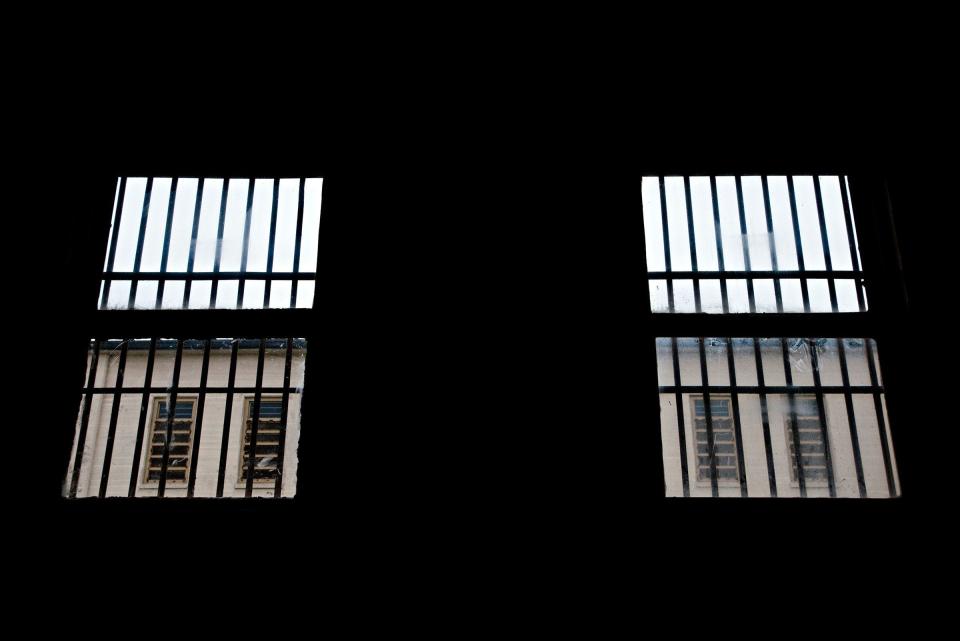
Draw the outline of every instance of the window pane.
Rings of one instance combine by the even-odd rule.
[[[651,291],[651,308],[654,312],[681,313],[703,312],[708,313],[866,311],[867,305],[861,282],[860,263],[846,177],[838,176],[725,176],[717,177],[643,177],[641,189],[646,253]]]
[[[900,494],[875,343],[871,339],[747,338],[657,338],[657,348],[665,484],[667,496],[887,498]]]
[[[306,345],[304,339],[239,339],[185,340],[159,339],[105,340],[93,343],[88,357],[87,382],[79,414],[74,448],[64,486],[65,497],[107,496],[228,497],[258,496],[287,497],[295,495],[301,390],[303,385]],[[253,484],[249,484],[243,471],[252,438],[253,407],[260,407],[256,438],[257,468]]]
[[[312,307],[313,289],[301,286],[299,292],[290,283],[312,283],[317,264],[322,179],[129,178],[119,178],[99,303],[100,309],[242,309]],[[281,287],[279,292],[272,291],[275,282]]]

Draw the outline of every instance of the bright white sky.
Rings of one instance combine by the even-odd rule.
[[[743,246],[746,242],[752,270],[772,270],[761,180],[759,176],[743,176],[742,183],[747,235],[741,235],[735,177],[717,177],[717,192],[723,257],[726,270],[744,270]],[[719,270],[715,227],[709,177],[691,177],[690,181],[698,270]],[[826,270],[820,235],[813,180],[812,176],[796,176],[794,180],[803,259],[807,270]],[[671,266],[674,271],[689,271],[692,267],[688,229],[684,183],[683,177],[668,177],[664,180],[670,241]],[[821,190],[832,268],[838,270],[852,270],[839,177],[822,177]],[[798,269],[786,176],[768,177],[777,265],[780,270]],[[657,177],[642,179],[642,197],[648,270],[665,271],[661,203]],[[808,280],[811,312],[831,312],[827,281],[823,279]],[[754,280],[756,311],[769,312],[776,311],[773,280]],[[730,280],[727,285],[730,312],[749,312],[746,281]],[[781,280],[784,311],[803,312],[800,280]],[[854,280],[837,280],[836,285],[839,311],[858,311]],[[702,309],[708,312],[721,312],[720,281],[701,281]],[[694,312],[693,281],[675,281],[675,308],[682,312]],[[668,311],[666,282],[653,280],[651,284],[651,301],[654,311]]]
[[[199,182],[198,178],[180,178],[178,182],[173,215],[167,271],[186,271],[192,242],[192,227]],[[120,219],[114,271],[133,271],[147,178],[128,178]],[[228,182],[223,242],[220,271],[240,271],[249,179],[233,179]],[[204,179],[193,272],[212,272],[214,267],[223,179]],[[299,181],[295,179],[280,179],[273,271],[293,271]],[[273,179],[255,179],[246,271],[266,271],[267,265],[273,184]],[[149,208],[140,271],[160,271],[163,243],[172,178],[154,178]],[[299,272],[316,271],[322,178],[305,179],[302,235]],[[245,309],[263,307],[264,281],[246,281],[242,305]],[[236,302],[239,281],[219,281],[216,308],[233,308]],[[178,308],[182,305],[184,281],[166,281],[162,308]],[[207,308],[212,282],[195,281],[191,287],[189,308]],[[273,281],[269,307],[289,307],[291,281]],[[134,306],[153,308],[157,290],[157,281],[140,281]],[[116,281],[112,285],[107,307],[127,307],[130,282]],[[296,307],[310,307],[313,303],[313,279],[299,281]],[[115,202],[114,225],[117,220]]]

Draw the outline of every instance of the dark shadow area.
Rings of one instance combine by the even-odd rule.
[[[391,568],[400,571],[446,559],[471,565],[529,563],[551,569],[582,557],[635,574],[667,561],[678,576],[695,571],[702,556],[730,555],[744,574],[775,564],[850,562],[868,574],[874,560],[936,540],[946,488],[952,421],[942,408],[952,392],[935,372],[951,360],[953,311],[926,240],[944,213],[949,179],[911,161],[912,147],[899,138],[839,122],[728,115],[721,107],[710,121],[689,128],[691,111],[639,114],[625,103],[568,111],[543,97],[506,110],[478,103],[464,109],[398,107],[386,118],[371,105],[349,115],[298,108],[259,119],[246,110],[221,117],[215,126],[184,110],[162,120],[163,109],[65,126],[54,155],[31,181],[31,234],[43,244],[21,248],[32,261],[28,276],[38,318],[24,381],[31,389],[20,415],[22,452],[30,452],[29,484],[20,499],[44,566],[87,575],[107,565],[134,581],[151,531],[196,564],[229,573],[253,566],[251,541],[271,540],[276,555],[262,561],[279,573],[341,577]],[[829,320],[815,328],[819,337],[859,330],[878,340],[903,493],[899,500],[668,500],[663,497],[654,336],[692,335],[648,314],[640,204],[641,175],[850,173],[865,267],[871,275],[868,317],[830,333]],[[65,500],[59,497],[78,409],[87,341],[98,330],[145,337],[144,326],[163,336],[303,336],[309,341],[296,500]],[[192,311],[168,315],[169,331],[138,312],[107,321],[95,308],[117,173],[163,176],[324,176],[316,300],[313,312],[294,315]],[[734,322],[741,336],[809,335],[801,317],[779,323],[747,318]]]

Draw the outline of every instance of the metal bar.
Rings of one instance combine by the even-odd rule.
[[[252,495],[256,462],[256,450],[262,392],[263,375],[265,354],[266,338],[260,338],[256,376],[256,384],[257,390],[254,394],[254,400],[251,415],[251,428],[246,470],[246,476],[245,497],[250,498]],[[244,424],[243,429],[247,429]]]
[[[148,217],[150,202],[152,194],[153,178],[149,177],[146,184],[144,200],[141,215],[140,226],[137,247],[136,247],[133,271],[139,272],[142,259],[142,254]],[[128,301],[128,308],[134,308],[138,281],[133,281],[131,285]]]
[[[688,239],[690,248],[691,260],[691,270],[698,273],[698,267],[695,228],[693,218],[691,189],[689,176],[684,176],[685,199],[688,228]],[[695,277],[693,281],[694,292],[695,312],[701,313],[702,309],[699,277]]]
[[[217,238],[213,271],[216,273],[220,272],[224,229],[228,190],[228,184],[229,180],[224,178],[222,185]],[[208,309],[213,309],[216,304],[216,299],[218,287],[218,281],[213,279]]]
[[[741,176],[737,175],[735,179],[738,207],[741,242],[745,272],[752,272],[749,248],[748,235],[746,223],[745,206],[743,197]],[[751,277],[746,279],[748,291],[749,313],[756,313],[755,295],[753,280]]]
[[[196,248],[199,234],[199,224],[201,212],[203,189],[204,189],[205,179],[201,177],[199,180],[196,194],[194,211],[192,225],[191,242],[188,259],[187,273],[192,273],[194,269]],[[188,307],[192,284],[192,279],[186,279],[182,303],[181,307],[185,309]]]
[[[183,348],[183,341],[178,339],[168,404],[168,414],[164,437],[164,445],[161,462],[161,471],[158,486],[158,497],[163,497],[165,492],[167,471],[169,462],[170,441],[172,437],[172,431],[177,409],[177,400],[181,369]],[[148,447],[152,450],[152,441]]]
[[[242,244],[242,250],[240,271],[245,273],[247,265],[249,246],[249,239],[252,216],[253,197],[255,184],[255,179],[250,179],[247,192],[246,209],[244,228]],[[242,306],[245,286],[245,279],[241,278],[238,285],[237,300],[235,308],[239,310]]]
[[[77,439],[76,451],[69,490],[69,498],[76,498],[83,457],[86,447],[86,437],[88,431],[92,400],[92,394],[87,392],[84,399],[80,426]],[[87,380],[87,389],[94,387],[99,360],[100,343],[99,339],[95,338]]]
[[[111,232],[110,247],[107,260],[106,271],[112,271],[114,267],[120,225],[122,217],[123,206],[127,181],[126,177],[120,177],[119,191],[117,197]],[[105,310],[109,296],[111,284],[109,281],[104,283],[101,299],[100,308]]]
[[[200,376],[200,388],[198,394],[195,427],[191,450],[191,457],[187,493],[187,497],[193,497],[194,493],[201,440],[207,387],[211,346],[211,341],[206,338]]]
[[[290,393],[289,394],[292,366],[293,338],[288,336],[285,356],[284,375],[284,391],[282,396],[280,429],[277,460],[277,474],[275,482],[274,493],[274,497],[280,497],[282,492],[282,481],[284,462],[284,457],[286,436],[288,425],[288,413]]]
[[[770,254],[772,272],[779,272],[772,216],[772,211],[769,192],[768,178],[765,174],[761,179],[763,197],[765,209],[765,219],[768,237],[768,246]],[[773,278],[775,292],[776,308],[778,313],[783,313],[783,305],[780,280],[777,278]]]
[[[224,419],[222,435],[217,487],[216,496],[223,497],[224,481],[230,435],[230,431],[232,414],[232,406],[236,374],[239,339],[234,339],[233,346],[231,352],[231,359],[228,377],[228,386],[225,407]]]
[[[820,424],[820,429],[823,442],[829,494],[831,498],[836,497],[836,488],[832,462],[829,434],[826,420],[823,390],[821,386],[820,365],[817,345],[815,341],[807,339],[806,341],[810,349],[812,372],[813,377]],[[794,432],[799,432],[796,424]]]
[[[313,278],[316,272],[185,272],[104,272],[103,279],[107,281],[116,280],[132,281],[153,280],[162,278],[168,280],[200,281],[207,280],[215,281],[243,279],[248,280],[262,280],[266,281],[295,278]]]
[[[272,204],[270,226],[268,247],[267,268],[268,273],[273,272],[274,254],[274,248],[276,236],[277,215],[279,192],[279,178],[274,178],[273,185]],[[265,283],[263,302],[263,308],[269,307],[272,280],[268,279]]]
[[[151,338],[150,347],[146,364],[144,390],[141,395],[141,405],[135,444],[133,455],[128,492],[128,497],[135,497],[139,475],[139,467],[146,423],[146,419],[150,403],[150,392],[148,391],[151,386],[156,353],[157,339]]]
[[[119,391],[114,393],[112,408],[106,443],[99,490],[98,495],[101,498],[105,497],[112,460],[112,456],[121,400],[121,394]],[[122,387],[127,355],[127,343],[125,340],[121,345],[117,372],[116,385],[118,389]]]
[[[874,402],[882,454],[886,476],[889,495],[891,497],[896,496],[896,485],[888,440],[888,431],[884,416],[881,392],[874,391]],[[878,385],[878,378],[871,339],[864,339],[869,374],[872,386],[876,389]]]
[[[830,251],[821,190],[820,176],[812,176],[813,180],[815,195],[815,199],[818,215],[820,234],[826,269],[828,271],[832,271],[832,261]],[[838,311],[838,305],[835,281],[834,279],[828,279],[828,285],[832,311]]]
[[[678,346],[676,337],[671,337],[672,357],[673,364],[674,380],[676,388],[675,395],[675,402],[677,414],[682,483],[683,483],[683,497],[689,497],[689,477],[686,446],[686,440],[684,420],[682,391],[680,391],[681,375]],[[696,452],[696,445],[694,442],[694,448]]]
[[[856,247],[855,232],[846,180],[846,176],[838,176],[839,181],[847,236],[851,262],[851,266],[855,269],[862,269],[860,264],[859,253]],[[866,311],[863,289],[863,283],[862,278],[856,280],[855,285],[859,311]]]
[[[748,490],[743,449],[739,400],[739,396],[737,391],[732,391],[731,396],[735,435],[735,443],[737,458],[739,479],[742,497],[748,497]],[[727,345],[727,356],[730,384],[733,389],[737,390],[736,374],[733,347],[734,347],[732,337],[725,338]]]
[[[774,394],[811,394],[816,393],[817,387],[813,386],[791,385],[787,386],[739,386],[735,387],[727,385],[711,385],[706,387],[711,393],[722,394],[730,394],[734,392],[741,394],[757,394],[761,393]],[[703,389],[703,386],[683,385],[685,386],[659,386],[659,391],[663,393],[672,393],[678,391],[682,393],[696,393]],[[883,393],[883,386],[862,386],[849,388],[852,394],[866,394]],[[841,394],[845,392],[843,386],[824,386],[819,388],[826,394]]]
[[[97,388],[83,388],[80,392],[95,394],[111,394],[117,391],[123,394],[144,393],[143,392],[156,394],[168,391],[168,388],[160,386],[155,386],[147,388],[141,386],[139,387],[131,387],[115,388],[111,387]],[[239,386],[233,387],[228,387],[220,386],[218,387],[183,387],[179,388],[180,393],[187,394],[199,393],[205,391],[210,394],[217,393],[226,393],[230,391],[238,393],[253,393],[257,388],[250,386],[243,387]],[[279,386],[263,387],[264,393],[282,393],[286,388]],[[871,388],[864,388],[866,393]],[[297,391],[295,387],[289,391]]]
[[[805,264],[803,253],[798,213],[796,202],[794,176],[787,176],[789,197],[796,252],[799,271],[805,271]],[[809,312],[810,310],[808,287],[808,283],[806,279],[800,279],[803,307],[803,312]]]
[[[658,186],[661,205],[662,235],[664,250],[664,254],[665,268],[667,272],[671,272],[672,268],[669,238],[669,224],[667,208],[664,178],[661,176],[658,180]],[[674,312],[674,288],[672,279],[667,281],[668,309],[670,313]]]
[[[762,355],[759,338],[753,337],[753,343],[759,392],[759,398],[761,406],[761,415],[768,480],[771,497],[776,497],[778,495],[770,429],[767,396],[763,368]]]
[[[698,337],[702,389],[701,390],[702,399],[704,403],[707,444],[710,478],[711,492],[714,497],[719,496],[719,480],[717,476],[716,459],[711,409],[707,366],[705,354],[705,337]],[[699,471],[699,450],[695,429],[694,436],[694,443],[697,460],[697,467]]]
[[[799,429],[797,423],[797,417],[794,393],[788,392],[788,419],[790,422],[792,439],[794,447],[794,453],[795,463],[797,467],[797,475],[800,493],[801,497],[806,497],[806,485],[799,440]],[[780,338],[780,344],[785,374],[785,379],[788,386],[792,388],[792,374],[787,345],[786,338]]]
[[[303,222],[304,192],[305,188],[305,179],[300,177],[298,189],[298,205],[294,252],[293,267],[293,272],[298,272],[300,265],[300,257]],[[294,278],[291,284],[291,293],[290,308],[296,308],[298,288],[298,280]]]
[[[710,176],[710,180],[713,216],[715,228],[715,232],[716,248],[718,260],[718,267],[720,272],[725,272],[725,265],[723,251],[723,244],[721,230],[721,225],[719,215],[719,209],[716,176]],[[720,280],[721,291],[722,313],[729,313],[727,284],[726,279]]]
[[[844,397],[848,424],[858,485],[859,497],[866,498],[866,488],[859,441],[858,432],[850,385],[844,340],[838,336],[837,340],[842,384],[845,389]]]
[[[165,272],[167,267],[169,254],[170,237],[172,232],[172,226],[178,182],[178,177],[173,177],[168,202],[168,206],[161,260],[160,273]],[[158,284],[157,294],[155,304],[155,309],[160,309],[165,286],[165,279],[161,278]]]
[[[654,271],[648,272],[648,277],[652,279],[687,279],[694,278],[727,280],[749,278],[759,279],[772,278],[821,278],[828,279],[849,278],[862,276],[862,272],[855,270],[780,270],[776,271],[766,270],[755,270],[749,271],[743,270],[711,271],[702,270],[698,271]]]

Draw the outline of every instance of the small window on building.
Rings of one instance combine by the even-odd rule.
[[[820,411],[816,396],[799,396],[793,399],[794,410],[785,422],[786,436],[791,464],[791,480],[799,483],[797,447],[800,453],[799,459],[804,483],[824,485],[828,480],[828,470],[827,453],[824,438],[824,429],[820,419]]]
[[[254,422],[256,399],[250,398],[246,401],[245,420],[240,478],[243,484],[249,478],[251,442],[254,443],[254,452],[253,478],[255,483],[268,481],[272,483],[277,477],[284,443],[285,429],[281,399],[260,400],[258,420]]]
[[[188,479],[191,454],[194,418],[194,400],[178,400],[172,421],[168,411],[168,401],[158,398],[154,407],[150,448],[145,475],[145,482],[158,482],[164,473],[164,460],[166,456],[166,482],[170,484],[186,483]]]
[[[709,402],[709,415],[704,397],[693,397],[693,406],[697,455],[697,480],[701,482],[709,482],[712,477],[711,466],[710,445],[712,440],[714,462],[718,482],[735,482],[739,481],[737,449],[729,397],[718,398],[711,396]]]

